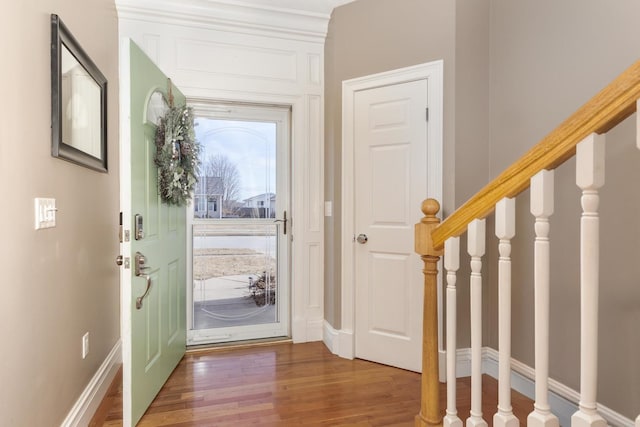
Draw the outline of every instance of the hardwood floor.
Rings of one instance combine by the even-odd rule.
[[[414,373],[362,360],[346,360],[331,354],[321,342],[301,344],[282,343],[265,346],[204,351],[187,354],[170,377],[138,425],[143,426],[294,426],[305,425],[328,426],[413,426],[415,416],[419,409],[420,374]],[[122,426],[121,394],[115,394],[104,400],[112,407],[91,425]],[[497,394],[497,382],[489,377],[483,377],[483,410],[489,425],[496,406]],[[463,420],[469,415],[470,380],[465,378],[458,381],[459,415]],[[526,427],[526,417],[533,407],[533,402],[513,391],[514,412]],[[445,386],[441,384],[441,406],[445,405]]]

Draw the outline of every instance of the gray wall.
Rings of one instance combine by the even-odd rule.
[[[0,107],[0,181],[2,185],[2,206],[0,210],[2,293],[0,300],[0,334],[3,344],[0,374],[3,386],[0,390],[0,426],[58,426],[119,338],[119,281],[114,260],[118,250],[117,236],[118,194],[118,85],[117,18],[113,0],[93,0],[84,2],[75,0],[24,0],[3,3],[4,14],[0,79],[3,83],[3,101]],[[50,13],[57,13],[108,79],[109,174],[103,174],[51,157],[50,114]],[[57,199],[57,228],[34,231],[34,197],[53,197]],[[90,331],[90,353],[86,359],[81,359],[81,336]]]
[[[455,209],[484,186],[489,180],[489,110],[486,105],[489,98],[489,0],[457,0],[456,5],[456,61],[455,84],[455,141],[451,151],[455,150],[455,175],[452,182],[455,187]],[[469,262],[463,262],[458,272],[457,291],[458,328],[457,341],[457,348],[465,348],[470,346],[469,293],[469,283],[470,271]],[[466,235],[460,238],[461,259],[466,259],[467,248]],[[488,221],[487,234],[492,229]],[[445,217],[453,211],[445,210]]]
[[[490,171],[493,178],[639,57],[640,47],[637,37],[640,4],[632,0],[610,2],[576,0],[515,2],[507,0],[492,0],[490,21],[491,37],[491,73],[490,88],[491,134]],[[608,135],[605,186],[602,190],[600,208],[602,221],[599,371],[599,401],[632,419],[640,412],[640,368],[637,363],[640,352],[640,335],[637,330],[640,325],[640,265],[637,261],[640,237],[637,219],[640,213],[640,201],[634,194],[632,184],[640,179],[640,153],[634,146],[634,116]],[[551,280],[551,376],[574,389],[579,389],[579,237],[580,193],[575,184],[575,162],[571,161],[556,170],[555,214],[551,218],[552,265]],[[514,242],[513,353],[515,358],[533,366],[533,302],[532,267],[533,237],[528,192],[518,198],[518,235]],[[497,320],[494,313],[485,325],[485,343],[497,349]],[[495,306],[497,298],[494,285],[496,278],[494,269],[489,281],[493,287],[484,308]],[[489,260],[496,260],[496,238],[492,237],[488,246],[491,250]]]

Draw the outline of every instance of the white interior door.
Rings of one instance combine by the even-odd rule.
[[[423,282],[419,258],[414,252],[414,224],[420,220],[420,203],[427,195],[427,148],[428,122],[426,114],[428,81],[424,79],[355,92],[354,106],[354,171],[355,215],[354,228],[356,240],[355,248],[355,356],[361,358],[419,372],[421,368]]]

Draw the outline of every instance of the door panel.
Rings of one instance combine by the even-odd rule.
[[[130,167],[130,207],[131,224],[135,224],[134,215],[143,215],[143,237],[137,240],[132,229],[130,256],[131,261],[129,299],[130,337],[123,333],[124,385],[125,425],[134,424],[140,419],[159,390],[184,354],[186,342],[186,316],[185,312],[186,276],[186,208],[170,206],[161,201],[157,186],[157,168],[154,162],[156,124],[148,120],[151,99],[157,100],[159,92],[167,100],[167,78],[132,41],[129,46],[130,74],[130,163],[122,167]],[[142,272],[150,277],[150,288],[143,300],[141,308],[136,308],[136,299],[144,294],[147,288],[147,277],[135,275],[135,255],[138,251],[144,256],[146,269]],[[176,104],[184,104],[186,98],[174,87],[173,93]]]
[[[361,91],[355,94],[355,227],[357,233],[367,234],[368,242],[355,245],[355,294],[356,298],[355,353],[357,357],[416,371],[421,370],[422,324],[422,304],[423,288],[419,258],[413,251],[413,227],[420,219],[420,212],[415,208],[427,195],[427,124],[425,113],[427,102],[427,80],[410,82]]]
[[[371,146],[370,151],[371,166],[370,173],[371,187],[378,190],[371,195],[371,220],[373,226],[406,226],[408,209],[407,204],[410,179],[410,162],[411,148],[408,143],[399,143],[392,146]],[[381,171],[395,171],[392,173],[385,173]]]
[[[410,339],[411,324],[406,308],[410,303],[411,294],[407,286],[394,288],[395,298],[388,298],[389,289],[388,284],[397,282],[402,284],[408,281],[409,256],[390,253],[370,253],[369,268],[370,285],[368,298],[369,302],[369,323],[368,328],[370,333],[380,335],[405,339]]]

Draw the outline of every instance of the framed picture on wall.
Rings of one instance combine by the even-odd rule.
[[[107,97],[107,80],[57,15],[51,14],[51,62],[52,152],[53,156],[102,172],[107,172],[107,140],[106,119]]]

